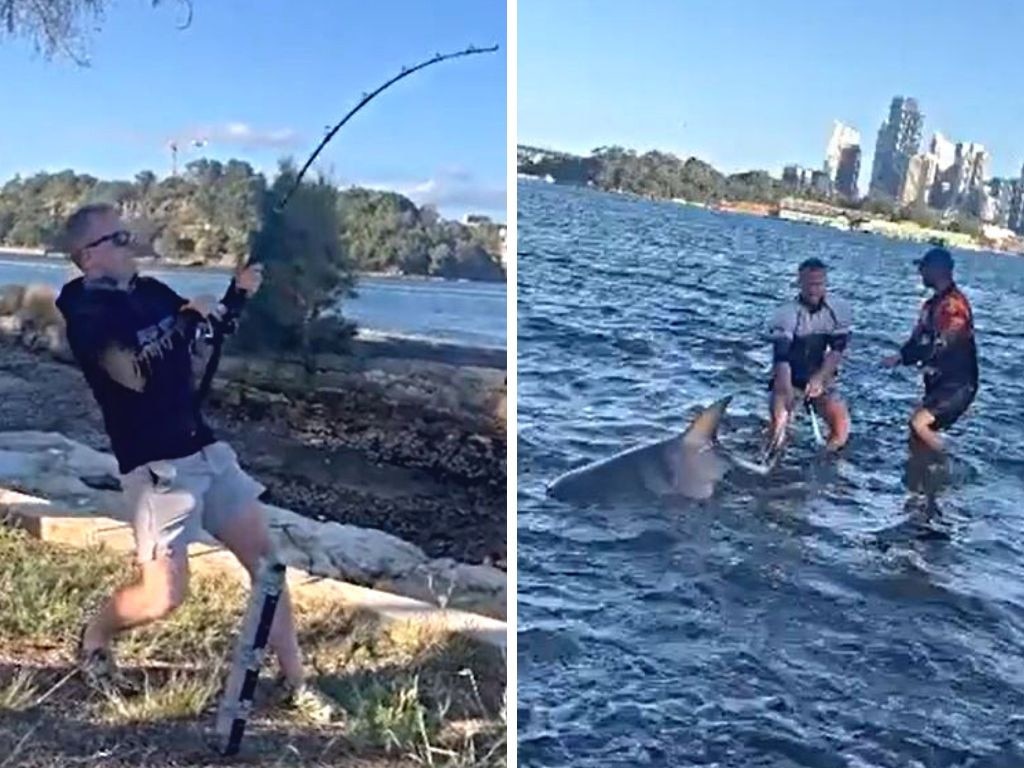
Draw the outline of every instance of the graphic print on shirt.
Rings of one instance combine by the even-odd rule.
[[[102,357],[102,365],[112,379],[123,386],[137,392],[143,392],[153,373],[155,368],[168,352],[172,351],[182,334],[178,316],[168,315],[159,321],[136,331],[136,349],[131,349],[115,344],[108,348]]]
[[[811,309],[798,298],[778,308],[769,321],[768,336],[773,348],[773,363],[787,362],[791,369],[791,379],[794,385],[801,388],[805,386],[811,376],[822,366],[826,353],[830,350],[845,352],[852,330],[852,311],[846,302],[837,298],[825,301]]]

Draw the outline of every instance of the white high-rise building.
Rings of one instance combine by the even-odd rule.
[[[930,191],[935,182],[937,170],[937,159],[931,152],[911,157],[901,190],[899,198],[899,202],[903,205],[921,204],[926,202]]]
[[[956,156],[954,164],[954,171],[953,192],[958,202],[964,199],[973,190],[981,186],[987,177],[987,166],[989,157],[982,144],[972,142],[968,143],[962,143],[956,144]]]
[[[887,119],[880,126],[877,136],[869,188],[869,196],[877,198],[893,200],[899,199],[910,158],[919,152],[924,117],[915,98],[909,97],[897,96],[892,99]]]
[[[827,145],[823,169],[828,176],[830,182],[835,182],[843,151],[846,148],[860,144],[860,133],[852,127],[837,121],[833,121],[833,129]]]
[[[930,154],[934,155],[938,163],[937,170],[940,175],[948,170],[954,165],[956,158],[956,144],[939,132],[935,132],[932,138],[930,150]]]

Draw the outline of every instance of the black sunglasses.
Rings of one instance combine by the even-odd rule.
[[[119,247],[124,247],[132,243],[134,239],[132,233],[127,230],[117,230],[83,246],[80,250],[85,250],[99,245],[107,241],[111,241],[115,245]]]

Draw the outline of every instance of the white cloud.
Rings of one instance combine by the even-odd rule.
[[[432,178],[421,180],[408,180],[355,182],[356,186],[397,192],[409,198],[419,206],[431,204],[443,212],[454,211],[460,213],[500,213],[503,219],[506,205],[506,192],[504,184],[490,184],[479,180],[471,173],[462,169],[443,169]]]
[[[244,122],[230,122],[225,124],[203,127],[187,132],[182,140],[186,142],[199,141],[205,142],[209,145],[232,145],[250,148],[293,147],[298,143],[298,134],[292,129],[277,129],[273,130],[257,129]]]

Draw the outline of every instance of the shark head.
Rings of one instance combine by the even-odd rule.
[[[614,498],[646,497],[705,499],[712,495],[716,484],[724,475],[728,465],[716,450],[718,429],[731,399],[731,394],[700,410],[681,433],[656,442],[635,446],[612,456],[573,470],[559,477],[548,486],[548,492],[552,497],[568,501],[599,501]]]
[[[668,442],[666,460],[671,476],[672,482],[669,495],[695,499],[707,499],[713,494],[715,486],[723,477],[728,466],[716,450],[719,427],[733,396],[729,395],[702,409],[693,419],[682,434]]]
[[[693,418],[681,437],[683,443],[693,447],[703,448],[713,445],[717,440],[718,430],[733,395],[727,395],[704,408]]]

